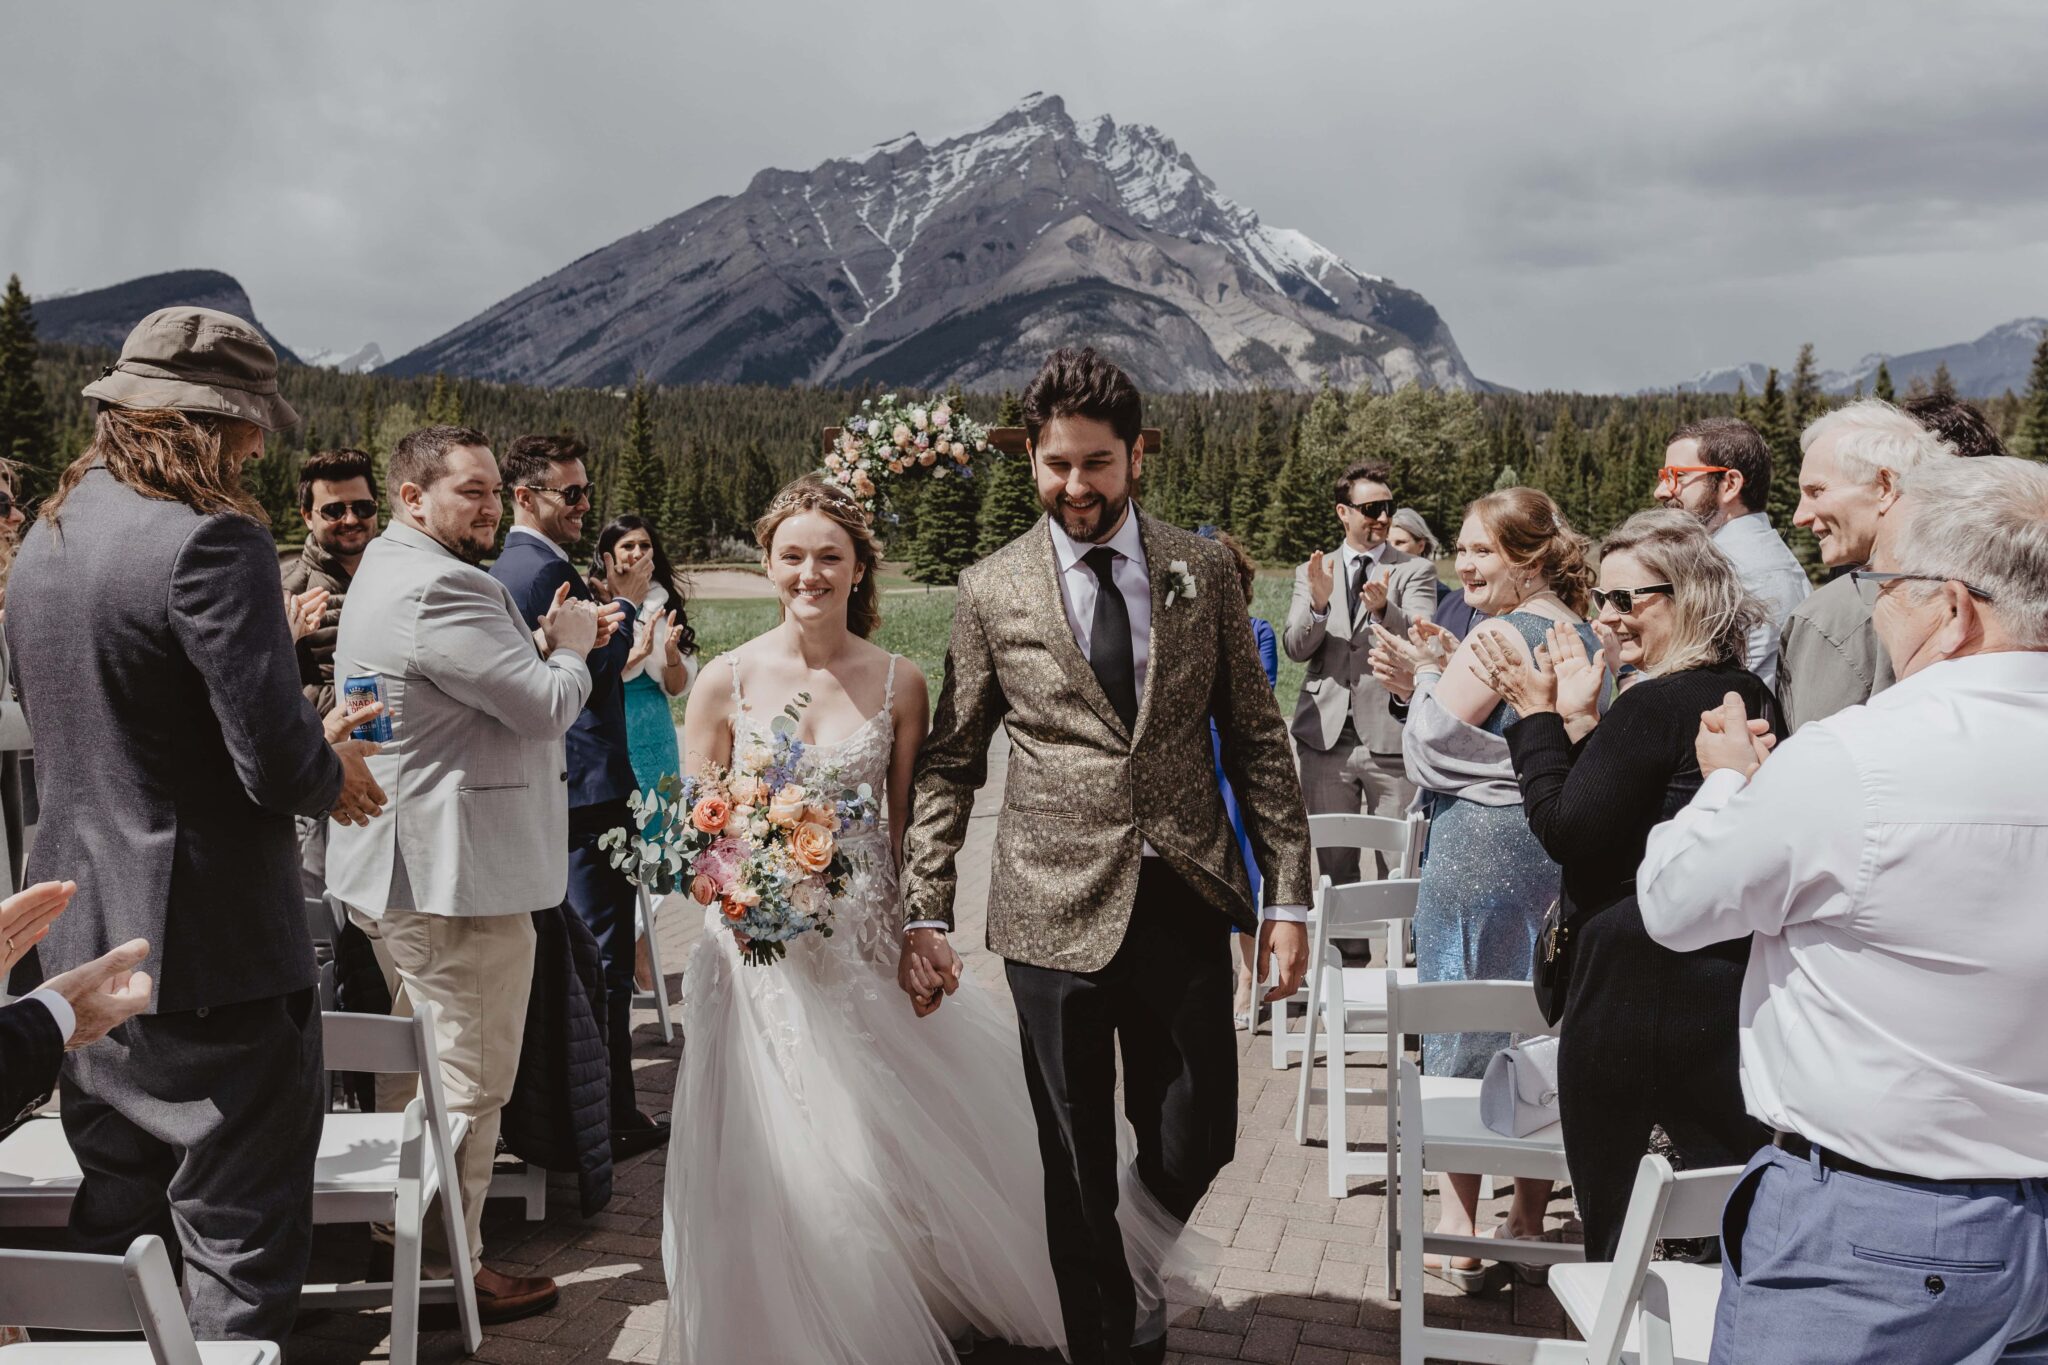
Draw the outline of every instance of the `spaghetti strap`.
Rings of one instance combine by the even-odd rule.
[[[739,667],[736,655],[730,654],[725,657],[730,667],[733,694],[736,706],[743,709],[745,705],[740,683]]]
[[[883,711],[887,713],[893,713],[893,700],[894,682],[897,665],[901,656],[891,654],[885,685],[885,699]]]

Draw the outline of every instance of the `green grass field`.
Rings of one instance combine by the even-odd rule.
[[[883,622],[875,642],[915,663],[925,674],[934,703],[942,680],[944,654],[948,640],[954,592],[950,588],[928,591],[886,592],[882,600]],[[779,618],[777,603],[767,600],[692,600],[687,609],[698,639],[699,658],[706,662],[774,626]],[[1271,622],[1277,631],[1282,627],[1292,585],[1291,572],[1261,573],[1252,603],[1253,612]],[[1302,666],[1287,659],[1283,652],[1277,693],[1283,714],[1290,714],[1304,674]],[[684,704],[680,700],[672,705],[680,722]],[[883,581],[894,587],[887,569]]]

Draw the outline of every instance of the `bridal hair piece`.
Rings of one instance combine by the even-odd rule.
[[[881,557],[868,513],[857,496],[825,475],[812,472],[797,479],[778,492],[754,526],[754,536],[765,558],[772,552],[775,534],[782,524],[795,515],[814,512],[836,523],[849,537],[861,574],[848,599],[848,627],[855,635],[868,639],[880,623],[878,571]]]

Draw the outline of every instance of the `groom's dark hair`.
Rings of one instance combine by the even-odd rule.
[[[1143,430],[1142,399],[1135,385],[1118,366],[1097,354],[1093,348],[1062,348],[1051,353],[1022,395],[1023,418],[1029,443],[1035,448],[1042,428],[1057,416],[1080,416],[1105,422],[1129,451],[1137,445]]]

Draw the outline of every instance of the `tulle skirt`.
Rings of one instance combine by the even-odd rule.
[[[665,1365],[827,1365],[952,1365],[951,1342],[973,1332],[1020,1345],[1059,1348],[1065,1337],[1047,1251],[1042,1171],[1014,1010],[970,979],[931,1016],[918,1020],[894,980],[897,935],[891,885],[861,888],[868,907],[841,914],[834,937],[806,936],[772,967],[745,965],[714,913],[684,975],[684,1036],[667,1170],[664,1260],[671,1295],[661,1358]],[[1121,1219],[1140,1295],[1157,1303],[1159,1278],[1181,1228],[1127,1173]]]

